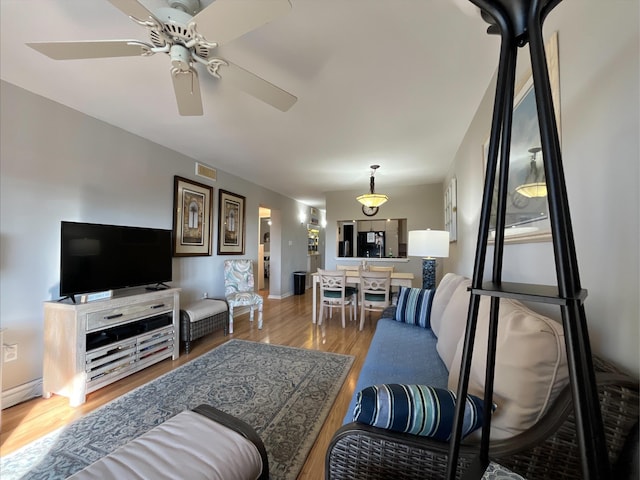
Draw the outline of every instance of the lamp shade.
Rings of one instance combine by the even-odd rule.
[[[408,233],[408,256],[421,257],[438,257],[443,258],[449,256],[449,231],[425,230],[415,230]]]
[[[388,196],[383,194],[367,193],[357,197],[357,201],[368,207],[378,207],[385,203],[388,199]]]

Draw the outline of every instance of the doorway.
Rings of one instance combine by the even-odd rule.
[[[258,255],[258,274],[257,276],[258,290],[268,294],[270,290],[271,260],[271,227],[272,223],[271,218],[271,209],[259,206],[259,236]]]

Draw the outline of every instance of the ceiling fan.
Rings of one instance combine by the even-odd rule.
[[[217,0],[202,10],[199,0],[167,0],[168,7],[159,8],[154,14],[137,0],[107,0],[140,25],[146,27],[149,33],[149,43],[136,40],[106,40],[98,41],[30,43],[26,45],[53,59],[59,60],[135,56],[150,56],[157,53],[165,53],[171,57],[171,75],[180,115],[187,116],[203,115],[203,110],[198,75],[195,65],[201,63],[212,76],[230,82],[247,93],[282,111],[286,111],[297,101],[296,97],[263,79],[225,59],[215,56],[215,50],[219,45],[234,39],[286,13],[291,7],[289,0]]]

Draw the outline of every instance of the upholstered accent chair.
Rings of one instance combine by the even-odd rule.
[[[350,321],[354,318],[356,302],[357,302],[357,288],[346,286],[346,270],[338,270],[332,271],[328,270],[318,269],[320,292],[320,311],[318,325],[322,324],[325,313],[325,309],[329,309],[330,317],[334,308],[341,308],[342,327],[345,328],[345,310],[346,306],[350,306]]]
[[[258,309],[258,328],[262,330],[263,320],[263,299],[254,289],[254,278],[252,261],[244,259],[242,260],[225,260],[224,267],[225,296],[229,309],[229,333],[233,333],[233,323],[234,307],[250,307],[250,321],[254,321],[254,310]]]
[[[359,286],[360,296],[360,324],[359,329],[363,330],[366,312],[381,312],[391,305],[390,296],[391,276],[391,271],[360,271],[360,278]]]

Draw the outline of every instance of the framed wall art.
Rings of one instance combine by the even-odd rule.
[[[533,80],[530,71],[517,89],[514,100],[511,140],[509,159],[509,171],[506,214],[505,221],[505,243],[520,243],[536,241],[550,241],[551,231],[542,153]],[[556,120],[560,133],[560,114],[558,60],[558,39],[556,31],[545,46]],[[496,177],[492,202],[491,217],[491,238],[495,238],[498,185]],[[483,145],[483,164],[486,169],[489,145],[489,139]]]
[[[211,240],[212,230],[213,187],[178,176],[174,176],[174,210],[173,233],[173,256],[206,256],[212,254]]]
[[[449,239],[450,243],[457,241],[457,196],[456,192],[457,188],[457,182],[454,176],[450,181],[444,196],[444,202],[445,230],[449,232]]]
[[[218,242],[217,253],[220,255],[243,255],[245,252],[245,197],[233,193],[225,190],[219,189],[219,215]]]

